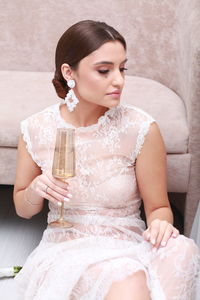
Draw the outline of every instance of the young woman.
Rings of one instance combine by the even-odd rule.
[[[39,245],[28,258],[26,263],[16,279],[22,294],[22,299],[47,300],[77,299],[88,300],[98,299],[115,300],[152,300],[192,299],[199,268],[199,257],[198,250],[193,241],[181,235],[173,225],[173,218],[167,194],[166,179],[166,156],[164,144],[157,124],[151,116],[136,107],[120,105],[120,98],[124,83],[124,73],[127,59],[125,40],[115,29],[102,22],[90,21],[81,21],[68,29],[59,40],[56,51],[56,69],[53,83],[59,97],[65,99],[65,103],[53,105],[23,121],[21,125],[22,135],[19,141],[17,171],[14,192],[14,200],[17,213],[22,217],[29,218],[41,211],[45,200],[49,201],[48,223],[58,219],[61,203],[65,201],[65,216],[74,226],[70,228],[55,228],[48,226]],[[65,183],[53,177],[51,173],[56,128],[75,128],[76,146],[76,176]],[[140,216],[141,199],[143,200],[147,222],[147,230]]]

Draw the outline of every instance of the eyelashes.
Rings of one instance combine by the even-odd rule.
[[[101,74],[106,74],[111,70],[107,69],[103,69],[105,70],[99,70],[97,71]],[[125,70],[129,70],[128,69],[123,67],[124,68],[120,68],[120,72],[124,72]]]
[[[121,70],[119,71],[123,72],[129,69],[126,68],[124,67],[119,69]]]
[[[97,71],[101,74],[106,74],[110,71],[108,70],[99,70]]]

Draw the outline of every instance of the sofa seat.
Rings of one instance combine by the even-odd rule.
[[[178,192],[183,193],[187,191],[189,177],[190,161],[190,154],[187,153],[188,137],[189,136],[185,108],[183,102],[179,96],[167,87],[153,80],[141,77],[133,76],[126,76],[126,81],[124,90],[122,96],[122,102],[136,106],[144,110],[154,117],[159,126],[165,142],[167,154],[168,172],[168,192]],[[41,110],[46,107],[55,103],[60,100],[57,96],[51,81],[53,77],[53,72],[31,72],[9,71],[0,71],[1,111],[0,138],[0,184],[14,184],[16,161],[16,152],[18,139],[20,132],[20,121],[32,114]]]

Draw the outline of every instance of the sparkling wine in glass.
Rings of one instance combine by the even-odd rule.
[[[54,152],[53,164],[52,169],[52,175],[57,178],[63,181],[64,181],[69,178],[75,176],[75,130],[70,128],[59,128],[57,129],[56,138],[56,142]],[[64,219],[64,202],[62,202],[61,208],[60,215],[59,219],[49,224],[52,226],[55,227],[63,227],[68,228],[73,226],[74,225]]]

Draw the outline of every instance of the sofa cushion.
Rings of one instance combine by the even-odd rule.
[[[0,136],[0,147],[16,147],[18,142],[18,138],[20,131],[20,121],[33,114],[34,113],[39,111],[48,106],[57,102],[59,98],[57,96],[52,83],[51,82],[53,75],[51,72],[30,72],[8,71],[0,71],[0,95],[1,103]]]
[[[39,111],[48,106],[55,103],[61,99],[57,96],[51,81],[53,77],[53,72],[30,72],[8,71],[0,71],[0,90],[1,108],[0,141],[0,147],[16,147],[20,130],[20,121],[24,119],[35,112]],[[122,101],[139,107],[153,116],[157,121],[164,139],[168,153],[187,153],[188,136],[188,132],[185,109],[181,98],[171,90],[158,82],[145,78],[133,76],[126,76],[126,81],[124,90],[122,96]]]

